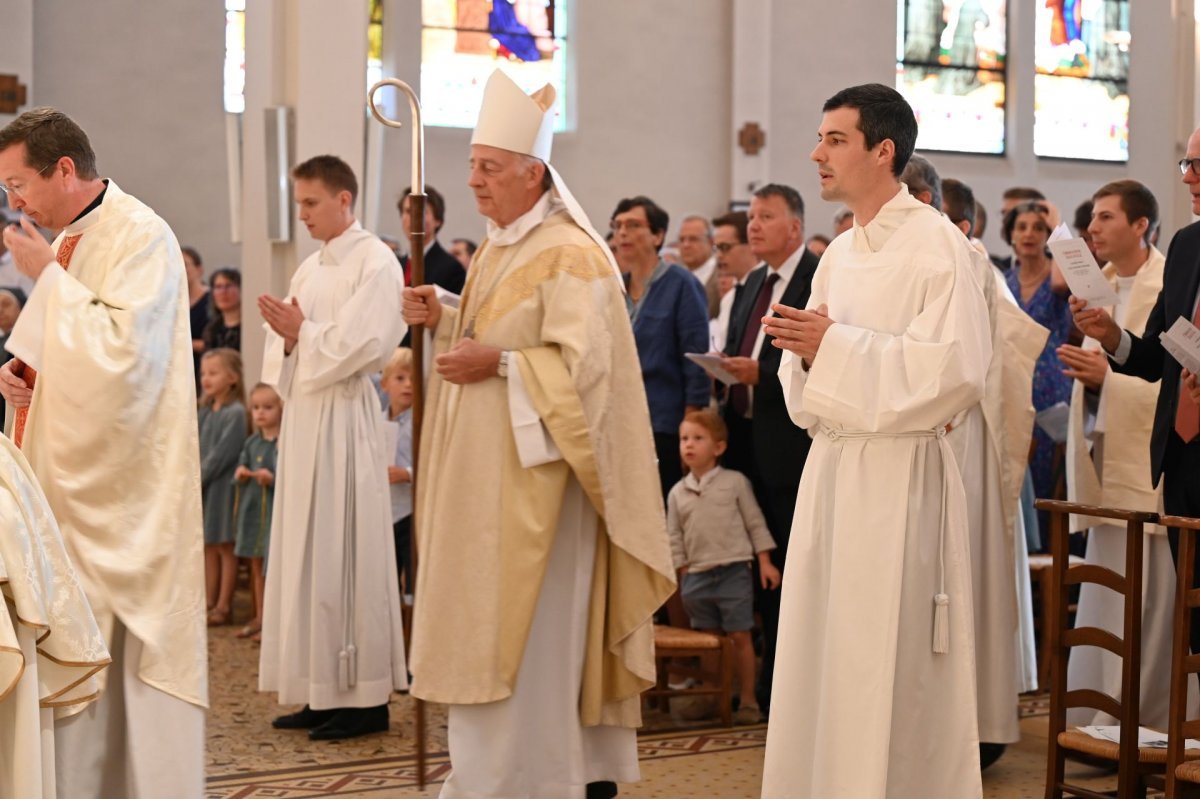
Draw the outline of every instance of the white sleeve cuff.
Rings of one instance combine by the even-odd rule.
[[[563,456],[542,422],[525,388],[519,367],[514,361],[510,366],[507,382],[507,388],[510,411],[510,420],[519,457],[522,467],[529,468],[561,460]]]
[[[1130,334],[1126,330],[1122,330],[1121,335],[1121,340],[1115,351],[1110,356],[1115,363],[1119,365],[1124,365],[1128,359],[1131,352],[1132,342]]]

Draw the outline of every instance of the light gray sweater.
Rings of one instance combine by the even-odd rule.
[[[742,473],[716,466],[699,480],[690,474],[676,484],[668,495],[667,524],[675,569],[687,566],[690,573],[701,572],[718,566],[752,560],[757,553],[774,549],[776,545],[768,529],[763,515],[755,499],[750,482]]]

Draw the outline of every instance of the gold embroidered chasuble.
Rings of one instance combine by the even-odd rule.
[[[511,351],[510,375],[518,369],[527,394],[563,459],[527,468],[521,464],[511,422],[508,381],[495,377],[469,385],[452,385],[431,374],[417,495],[418,583],[412,646],[413,695],[454,705],[500,701],[512,695],[569,479],[578,480],[599,518],[580,709],[583,725],[639,726],[639,694],[654,682],[652,614],[673,591],[674,583],[648,411],[634,342],[619,280],[603,252],[566,214],[554,214],[513,245],[483,243],[472,264],[459,311],[446,308],[435,333],[435,351],[447,351],[471,325],[477,341]]]

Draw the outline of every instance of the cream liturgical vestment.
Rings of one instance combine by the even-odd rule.
[[[413,695],[450,705],[451,776],[442,797],[518,796],[560,799],[583,796],[584,782],[637,779],[634,727],[640,724],[639,694],[654,682],[652,615],[675,588],[648,414],[635,347],[618,275],[599,245],[566,213],[552,190],[510,227],[491,231],[474,258],[459,310],[445,309],[434,336],[437,351],[444,351],[471,331],[480,343],[512,352],[507,380],[497,377],[462,386],[432,377],[417,499],[418,572],[412,648]]]
[[[297,299],[305,317],[296,347],[285,357],[283,340],[268,329],[262,379],[275,386],[284,401],[265,599],[259,689],[278,692],[281,704],[309,704],[314,710],[385,705],[393,691],[407,685],[387,472],[391,453],[386,452],[384,422],[370,376],[381,370],[407,331],[399,311],[404,278],[394,255],[378,238],[355,223],[300,264],[288,294]]]
[[[1106,507],[1161,512],[1161,493],[1151,482],[1150,441],[1159,385],[1109,370],[1099,392],[1088,392],[1078,380],[1073,386],[1067,454],[1068,486],[1072,502]],[[1164,527],[1148,526],[1144,537],[1143,568],[1141,720],[1148,726],[1165,728],[1168,714],[1171,658],[1176,575]],[[1120,278],[1112,264],[1106,265],[1103,272],[1119,296],[1117,307],[1108,309],[1119,326],[1140,336],[1162,288],[1165,258],[1153,247],[1146,262],[1133,277]],[[1078,647],[1068,662],[1068,688],[1095,689],[1121,699],[1120,659],[1095,647]],[[1126,529],[1100,519],[1072,516],[1072,532],[1090,528],[1085,560],[1124,573]],[[1075,626],[1097,626],[1121,636],[1124,622],[1122,598],[1103,587],[1085,584],[1081,589]],[[1081,709],[1069,711],[1070,724],[1117,724],[1108,714]],[[1099,343],[1087,338],[1084,348],[1099,349]]]
[[[55,799],[53,715],[95,699],[100,687],[95,674],[109,662],[108,652],[45,498],[26,460],[7,437],[0,436],[0,592],[4,596],[0,606],[0,799]]]
[[[1019,497],[1028,457],[1028,443],[1034,421],[1032,374],[1049,332],[1008,299],[1010,294],[987,255],[972,246],[974,273],[988,305],[993,355],[988,370],[983,401],[948,433],[967,493],[975,628],[977,689],[980,741],[994,743],[1012,743],[1020,739],[1017,708],[1022,679],[1014,532],[1018,515]]]
[[[903,186],[866,226],[857,226],[830,244],[814,277],[810,308],[826,305],[832,320],[810,371],[786,351],[778,371],[791,417],[815,437],[799,488],[784,583],[775,686],[768,735],[762,796],[768,799],[911,799],[969,799],[981,796],[977,725],[971,573],[966,500],[961,475],[945,431],[981,401],[992,350],[988,310],[976,278],[969,243],[942,215],[911,197]]]
[[[102,691],[130,675],[169,699],[198,707],[180,707],[178,717],[158,718],[163,730],[156,740],[202,741],[203,707],[207,705],[207,637],[205,628],[198,437],[187,289],[180,247],[169,227],[153,211],[109,181],[101,204],[67,226],[54,245],[59,248],[66,237],[79,237],[67,270],[51,263],[41,274],[6,348],[39,371],[21,445],[58,521],[66,547],[106,641],[120,665],[100,673]],[[81,780],[67,789],[79,797],[91,778],[69,750],[82,742],[118,745],[95,713],[102,700],[58,729],[59,790],[66,775]],[[97,758],[96,767],[127,769],[144,791],[162,773],[158,753],[139,739],[152,733],[125,717],[128,758]],[[170,787],[156,787],[178,797],[199,796],[203,788],[202,751],[179,753]],[[138,643],[136,660],[122,660],[113,640],[124,630]]]

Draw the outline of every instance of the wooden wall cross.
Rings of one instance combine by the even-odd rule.
[[[17,75],[0,74],[0,113],[16,113],[21,106],[25,105],[27,101],[25,85],[19,83]]]
[[[738,133],[738,144],[747,155],[757,155],[760,150],[765,146],[766,135],[764,130],[755,122],[748,122],[742,127]]]

